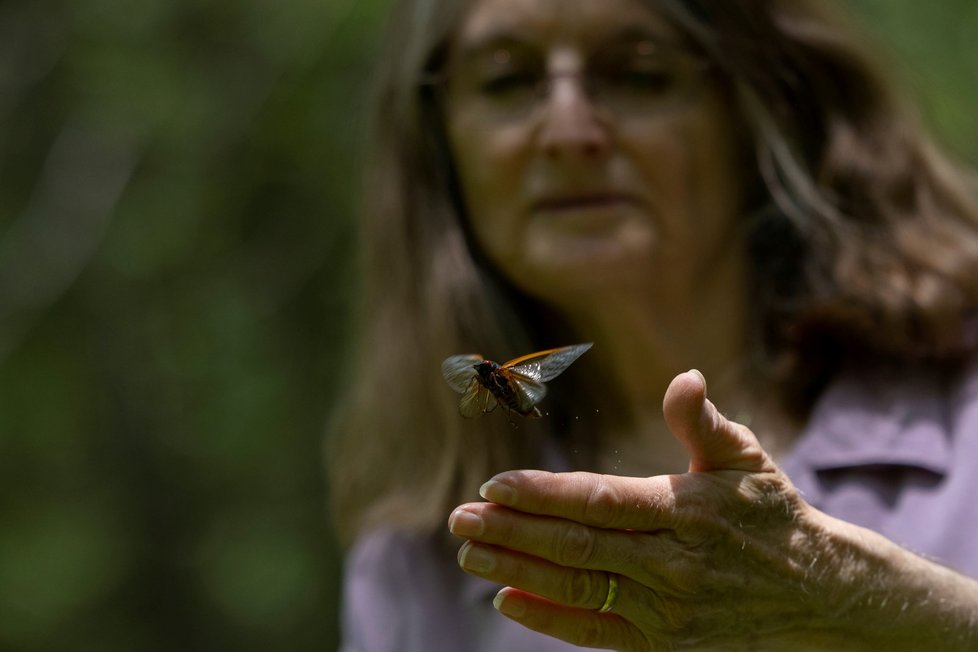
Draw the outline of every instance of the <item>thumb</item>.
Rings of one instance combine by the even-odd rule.
[[[691,370],[675,377],[667,389],[663,401],[663,410],[666,422],[671,431],[684,445],[690,456],[690,472],[701,472],[727,470],[735,470],[747,472],[761,472],[775,470],[775,465],[763,449],[755,436],[747,427],[726,419],[706,396],[706,380],[698,370]]]

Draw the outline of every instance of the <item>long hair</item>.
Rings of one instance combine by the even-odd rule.
[[[884,64],[865,48],[866,37],[851,30],[852,19],[824,0],[754,0],[729,4],[692,0],[662,0],[674,19],[689,31],[733,87],[755,141],[758,170],[764,182],[767,203],[748,225],[754,275],[755,334],[761,338],[771,375],[782,385],[788,405],[803,413],[825,382],[847,358],[872,358],[905,362],[952,363],[965,349],[973,348],[978,300],[978,203],[974,172],[952,164],[922,129],[912,104],[881,71]]]
[[[826,0],[747,0],[730,4],[697,0],[645,0],[687,33],[731,91],[753,140],[762,194],[746,222],[753,272],[753,335],[763,374],[782,388],[784,403],[804,413],[828,378],[847,357],[858,354],[896,360],[948,361],[969,344],[966,325],[978,304],[978,209],[973,185],[929,141],[913,113],[838,16],[826,12]],[[376,79],[372,139],[365,175],[361,227],[362,299],[349,393],[338,401],[326,440],[333,518],[343,541],[379,524],[425,530],[441,527],[451,506],[474,497],[476,486],[499,469],[539,464],[542,442],[552,437],[560,418],[515,429],[502,420],[481,419],[460,424],[456,396],[440,381],[439,362],[452,353],[483,351],[497,356],[524,353],[538,343],[538,321],[524,318],[533,307],[485,263],[468,235],[436,96],[420,81],[440,68],[455,30],[473,0],[402,0],[395,2]]]
[[[441,381],[440,361],[452,353],[483,351],[497,355],[514,354],[529,344],[499,283],[473,256],[460,215],[435,97],[420,81],[426,70],[436,65],[469,2],[422,0],[399,2],[390,15],[373,98],[372,137],[365,168],[360,236],[361,282],[357,352],[347,394],[337,403],[328,431],[326,449],[333,517],[342,541],[349,542],[357,531],[382,523],[424,529],[441,523],[452,499],[460,495],[475,496],[475,488],[497,470],[534,462],[535,438],[487,418],[466,423],[462,431],[455,394]]]

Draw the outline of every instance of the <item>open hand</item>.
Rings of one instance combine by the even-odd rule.
[[[511,471],[497,475],[480,490],[487,502],[459,506],[450,517],[451,532],[467,540],[459,551],[459,564],[467,571],[503,585],[494,602],[500,612],[530,628],[581,646],[624,650],[767,649],[808,647],[836,626],[846,603],[843,576],[849,559],[846,542],[828,536],[824,515],[807,505],[746,427],[726,420],[706,397],[705,380],[696,371],[677,375],[664,396],[664,414],[671,431],[685,444],[691,458],[688,474],[635,478],[576,472]],[[617,584],[617,594],[608,603],[611,583]]]

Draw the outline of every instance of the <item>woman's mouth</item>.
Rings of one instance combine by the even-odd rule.
[[[570,193],[548,196],[532,203],[534,212],[559,214],[578,212],[601,211],[620,208],[633,205],[635,203],[633,198],[622,193],[612,192],[597,192],[593,193]]]

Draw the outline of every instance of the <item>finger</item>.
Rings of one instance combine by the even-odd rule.
[[[774,465],[753,434],[747,427],[727,420],[706,397],[706,380],[699,371],[691,370],[675,377],[667,389],[663,402],[663,412],[668,426],[675,436],[684,444],[690,455],[690,471],[697,472],[732,470],[747,472],[767,472],[775,470]]]
[[[507,586],[499,592],[493,602],[494,607],[501,613],[528,628],[580,647],[625,650],[639,650],[648,649],[649,645],[641,631],[627,620],[610,613],[602,614],[592,610],[577,609],[556,604],[538,596]]]
[[[631,575],[642,581],[652,580],[643,568],[636,573],[633,560],[643,557],[672,560],[676,562],[658,571],[660,576],[672,577],[673,571],[684,566],[667,548],[668,542],[659,537],[632,529],[628,531],[593,528],[570,520],[527,514],[490,503],[473,503],[459,506],[449,518],[449,530],[457,536],[527,554],[563,567],[608,571]]]
[[[598,611],[607,605],[610,611],[633,622],[652,623],[658,629],[665,629],[668,623],[660,615],[666,612],[651,588],[623,574],[566,567],[504,548],[466,541],[459,549],[458,564],[467,573],[544,598],[558,605],[591,611]],[[614,594],[612,595],[611,577],[615,577]]]
[[[557,517],[572,520],[587,525],[609,529],[630,529],[648,531],[672,527],[675,519],[676,499],[673,479],[669,476],[638,478],[605,475],[582,472],[556,473],[533,470],[518,470],[497,474],[480,488],[480,493],[486,500],[527,513]]]
[[[609,576],[608,572],[564,567],[536,557],[499,547],[466,541],[460,548],[458,554],[458,564],[466,572],[504,586],[508,585],[544,597],[553,602],[575,608],[598,610],[603,606],[609,593]]]

